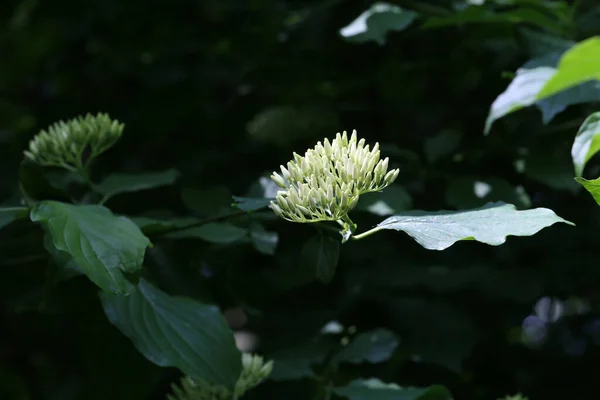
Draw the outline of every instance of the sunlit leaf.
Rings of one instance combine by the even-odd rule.
[[[113,174],[104,179],[100,184],[94,185],[94,189],[99,193],[103,195],[106,200],[118,194],[130,192],[134,192],[151,189],[175,183],[180,174],[177,170],[171,169],[161,172],[154,172],[135,174]]]
[[[493,103],[484,128],[484,133],[488,134],[494,121],[510,113],[536,103],[543,113],[544,123],[548,123],[556,114],[562,111],[569,105],[592,101],[598,101],[600,97],[600,64],[600,37],[593,37],[577,44],[563,53],[557,63],[554,54],[530,61],[517,71],[516,76],[508,87]]]
[[[592,37],[579,43],[564,53],[559,62],[556,74],[546,83],[536,96],[536,100],[543,99],[574,86],[590,80],[600,80],[600,37]]]
[[[432,386],[424,388],[406,387],[402,387],[393,383],[385,383],[377,379],[358,379],[351,382],[346,386],[334,388],[334,392],[338,395],[353,400],[422,400],[426,399],[431,400],[451,400],[452,396],[448,390],[441,386]]]
[[[152,362],[163,367],[177,367],[185,374],[193,378],[224,386],[231,389],[235,384],[241,372],[241,354],[237,348],[232,333],[217,306],[207,305],[188,298],[170,296],[147,282],[141,279],[135,292],[128,296],[123,296],[101,293],[101,299],[108,319],[130,338],[137,349]]]
[[[573,144],[571,151],[576,176],[580,177],[582,174],[586,164],[600,149],[600,112],[596,112],[587,117],[579,129]]]
[[[575,180],[585,188],[592,196],[596,202],[600,205],[600,178],[593,180],[589,180],[580,177],[576,177]]]
[[[541,89],[555,72],[555,68],[544,66],[529,69],[523,68],[517,70],[515,77],[504,92],[499,95],[493,103],[485,124],[484,133],[488,134],[494,121],[508,114],[533,104],[538,100],[537,96]]]
[[[129,293],[134,289],[134,285],[124,275],[141,271],[146,248],[150,245],[150,241],[145,237],[137,226],[127,218],[114,216],[107,208],[95,205],[74,205],[53,201],[43,201],[32,208],[30,215],[32,221],[39,222],[51,237],[55,249],[69,255],[77,266],[96,284],[106,291],[117,293]]]
[[[413,11],[403,9],[395,5],[383,2],[377,2],[364,12],[351,23],[340,30],[340,34],[348,40],[358,42],[363,42],[371,40],[383,45],[385,41],[386,34],[390,31],[401,31],[407,28],[417,18],[417,13]]]
[[[489,204],[477,209],[464,211],[438,211],[434,212],[418,211],[408,212],[390,217],[379,224],[376,229],[391,229],[405,232],[426,249],[435,250],[444,250],[460,240],[474,240],[494,246],[502,244],[506,241],[506,236],[531,236],[543,229],[558,222],[575,225],[559,217],[551,210],[543,208],[521,211],[517,211],[514,205],[497,202]]]

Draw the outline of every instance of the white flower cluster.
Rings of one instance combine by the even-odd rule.
[[[304,156],[293,153],[294,160],[287,163],[287,167],[281,166],[281,175],[275,171],[271,178],[281,188],[276,197],[276,201],[271,201],[271,207],[277,215],[289,221],[302,223],[339,220],[356,206],[360,195],[381,190],[395,181],[399,173],[398,169],[388,170],[389,158],[380,159],[379,143],[375,143],[371,150],[363,138],[358,140],[355,129],[349,139],[346,131],[337,134],[331,142],[326,138],[323,143],[318,142],[314,149],[309,149]]]

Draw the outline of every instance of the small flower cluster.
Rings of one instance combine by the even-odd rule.
[[[348,140],[347,132],[339,133],[331,142],[327,139],[307,151],[304,157],[294,153],[294,160],[287,163],[287,167],[281,166],[281,175],[275,171],[271,178],[281,189],[278,193],[275,201],[271,201],[271,207],[277,215],[289,221],[302,223],[324,221],[336,221],[341,219],[356,206],[360,195],[371,192],[380,191],[395,181],[399,173],[398,169],[388,171],[388,158],[380,160],[379,144],[375,143],[371,150],[363,138],[358,140],[355,129]]]
[[[78,117],[67,122],[61,121],[50,126],[47,130],[43,130],[30,141],[28,150],[24,152],[26,158],[40,165],[60,167],[73,171],[81,171],[93,159],[113,146],[122,135],[124,127],[119,121],[113,120],[106,114],[99,113],[95,116],[88,114],[84,117]]]
[[[273,368],[273,361],[269,361],[265,363],[261,356],[244,353],[242,356],[242,372],[236,383],[233,393],[225,387],[212,385],[205,382],[186,377],[182,378],[180,386],[172,385],[173,394],[167,396],[168,400],[225,400],[238,399],[249,390],[257,386],[269,376]]]

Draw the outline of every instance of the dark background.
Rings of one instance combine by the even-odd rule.
[[[401,171],[390,200],[397,209],[466,209],[502,199],[521,208],[546,207],[578,225],[574,228],[560,223],[529,238],[511,238],[500,248],[464,241],[443,252],[425,250],[402,233],[384,232],[360,241],[344,244],[334,280],[326,285],[316,281],[312,267],[298,262],[301,247],[314,228],[267,217],[264,226],[280,235],[275,256],[260,254],[247,244],[220,247],[194,240],[158,242],[146,258],[155,280],[171,292],[216,302],[225,309],[243,307],[249,320],[245,328],[260,337],[259,353],[291,348],[313,336],[330,319],[363,330],[387,327],[400,337],[400,346],[387,364],[351,366],[335,375],[337,381],[372,376],[410,386],[445,384],[457,399],[493,399],[520,391],[534,399],[597,399],[600,388],[597,377],[600,352],[597,240],[600,215],[593,199],[574,184],[569,148],[579,125],[598,103],[571,106],[545,126],[535,106],[496,121],[488,137],[482,131],[491,103],[509,84],[512,72],[539,53],[542,45],[526,33],[533,31],[552,37],[580,41],[600,32],[600,9],[594,2],[522,1],[503,7],[490,2],[480,8],[487,14],[471,24],[452,19],[463,2],[393,2],[419,12],[419,18],[405,31],[388,33],[385,44],[348,42],[338,32],[372,4],[366,1],[238,0],[204,1],[63,1],[7,0],[0,3],[0,203],[18,205],[18,172],[23,150],[33,135],[53,122],[89,112],[105,112],[126,124],[124,138],[95,165],[94,180],[113,172],[143,172],[177,168],[183,175],[176,186],[118,197],[106,204],[117,214],[211,215],[211,193],[256,194],[257,180],[322,138],[355,128],[369,142],[380,142],[385,156]],[[54,286],[47,283],[48,260],[41,243],[41,233],[26,223],[0,231],[0,398],[5,399],[164,399],[179,372],[148,363],[104,316],[93,285],[80,277]],[[250,399],[314,399],[319,385],[307,378],[294,381],[268,382],[246,396]],[[532,9],[558,25],[558,29],[537,18],[510,19],[507,12]],[[383,218],[358,210],[352,217],[364,231]],[[472,194],[475,180],[490,183],[493,191],[483,200]],[[451,19],[447,26],[426,29],[423,24],[436,16]],[[599,164],[593,160],[585,171],[588,178],[596,178]],[[524,172],[514,168],[517,160],[526,160]],[[200,273],[210,267],[210,279]]]

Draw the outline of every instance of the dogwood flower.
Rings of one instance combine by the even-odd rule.
[[[50,126],[47,130],[43,130],[30,141],[28,150],[24,152],[26,158],[40,165],[60,167],[73,171],[82,171],[90,161],[113,146],[122,135],[124,125],[112,119],[106,114],[99,113],[95,116],[88,114],[84,117],[79,116],[66,122],[60,121]]]
[[[289,221],[303,223],[345,220],[346,216],[357,204],[361,194],[380,191],[395,181],[399,173],[398,169],[388,170],[389,158],[381,159],[378,142],[371,149],[364,139],[358,139],[355,129],[349,139],[346,131],[337,134],[334,140],[324,139],[323,144],[319,141],[315,147],[306,151],[304,156],[293,153],[294,159],[287,163],[287,166],[280,166],[281,174],[274,172],[270,177],[282,190],[278,191],[275,201],[271,201],[270,206],[277,215]]]

